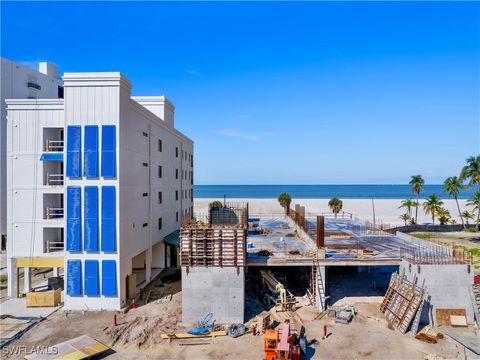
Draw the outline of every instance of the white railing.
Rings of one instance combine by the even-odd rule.
[[[53,174],[47,173],[46,180],[46,185],[52,186],[59,185],[63,185],[64,183],[64,175],[62,174]]]
[[[47,249],[47,253],[49,253],[53,251],[63,251],[64,249],[64,241],[49,240],[48,239],[46,243]]]
[[[62,152],[64,149],[64,141],[62,140],[46,140],[45,143],[45,151],[48,152]]]
[[[51,207],[47,207],[45,213],[45,218],[48,219],[60,219],[64,218],[64,209],[62,208]]]

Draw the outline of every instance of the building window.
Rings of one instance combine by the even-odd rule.
[[[179,220],[179,214],[180,213],[176,212],[176,222],[180,221]]]
[[[58,86],[58,98],[59,98],[63,99],[64,97],[64,90],[63,86]]]
[[[144,137],[148,137],[148,133],[146,132],[142,132],[142,133]]]
[[[178,147],[176,147],[176,156],[178,159]]]
[[[148,225],[148,223],[143,223],[143,227],[147,227]]]
[[[148,163],[144,162],[142,164],[144,167],[148,167]]]
[[[178,174],[179,170],[177,168],[176,170],[176,179],[178,179]]]
[[[158,141],[158,151],[161,152],[162,152],[162,141],[160,138]]]
[[[148,195],[148,193],[143,193],[142,195],[143,197],[147,197]]]
[[[178,190],[176,190],[175,194],[175,198],[178,202]]]
[[[161,230],[162,230],[162,218],[158,218],[158,229]]]
[[[162,166],[158,166],[158,178],[162,178]]]
[[[162,192],[158,192],[158,203],[161,204],[162,204]]]

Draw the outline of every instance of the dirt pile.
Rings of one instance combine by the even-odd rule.
[[[166,303],[162,303],[158,300],[136,309],[131,310],[123,316],[118,318],[117,322],[117,326],[110,326],[105,329],[105,333],[111,338],[112,346],[117,344],[126,345],[135,345],[139,347],[157,344],[162,341],[161,334],[164,333],[186,331],[180,324],[181,320],[181,292],[173,295],[170,301]]]

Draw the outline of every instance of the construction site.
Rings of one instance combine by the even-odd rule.
[[[112,358],[273,359],[349,358],[396,359],[455,359],[478,358],[480,350],[478,331],[479,322],[480,288],[474,284],[474,271],[468,254],[357,220],[350,214],[310,214],[300,205],[286,207],[283,214],[258,214],[246,204],[224,202],[220,205],[210,204],[207,213],[184,219],[178,238],[178,268],[166,269],[136,294],[131,304],[121,312],[101,311],[57,311],[8,344],[6,349],[11,349],[13,345],[31,347],[40,344],[53,348],[83,336],[96,341],[97,345],[78,350],[86,357],[101,353]],[[17,354],[4,352],[7,358],[23,358]]]

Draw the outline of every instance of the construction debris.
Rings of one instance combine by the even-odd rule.
[[[437,338],[433,336],[424,333],[420,333],[416,335],[415,338],[424,342],[430,343],[432,344],[436,344],[437,342]]]
[[[171,341],[171,340],[176,339],[184,339],[188,338],[189,339],[207,337],[212,337],[225,336],[227,335],[227,331],[223,330],[219,331],[213,331],[209,333],[200,334],[178,333],[165,333],[161,334],[161,339],[167,339]]]
[[[448,326],[452,325],[450,320],[451,316],[461,316],[466,317],[466,310],[461,308],[455,309],[454,309],[437,308],[435,312],[436,318],[436,325],[444,325]]]

